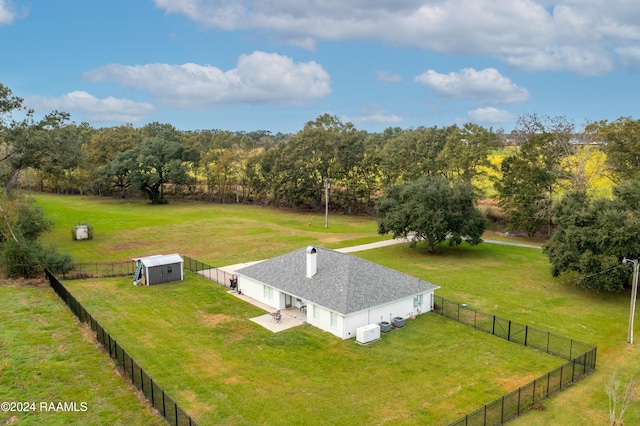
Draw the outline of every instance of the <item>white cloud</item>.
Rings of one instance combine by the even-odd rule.
[[[508,63],[519,68],[526,69],[533,71],[546,70],[556,71],[571,70],[576,71],[586,75],[600,75],[614,71],[615,64],[611,55],[607,52],[602,52],[591,49],[576,48],[569,46],[561,46],[559,47],[544,49],[524,49],[516,54],[511,54],[503,55],[502,59]]]
[[[474,99],[484,103],[501,103],[512,104],[526,102],[530,97],[529,91],[519,87],[509,79],[501,75],[496,69],[490,68],[478,71],[472,68],[466,68],[458,72],[452,72],[448,74],[441,74],[431,70],[415,77],[415,81],[430,87],[437,96],[459,99]]]
[[[640,40],[640,7],[634,1],[586,0],[402,0],[392,2],[380,0],[354,0],[347,2],[326,1],[270,0],[206,1],[202,0],[155,0],[155,5],[169,13],[182,14],[201,24],[225,30],[267,30],[278,40],[315,50],[318,40],[373,40],[401,46],[414,46],[444,53],[486,55],[498,58],[512,65],[529,70],[567,70],[579,73],[596,75],[612,71],[619,60],[614,49],[636,46]]]
[[[131,123],[137,122],[143,120],[145,116],[155,111],[153,104],[142,102],[137,102],[126,99],[111,97],[100,99],[84,91],[75,91],[59,97],[31,97],[27,101],[37,107],[60,110],[79,113],[83,116],[83,120]]]
[[[402,77],[399,75],[393,74],[387,71],[376,71],[376,76],[379,81],[381,81],[389,83],[396,83],[402,81]]]
[[[16,7],[11,3],[13,2],[6,0],[0,0],[0,25],[7,25],[13,23],[14,19],[23,18],[28,14],[28,9],[25,5],[18,11],[16,11]]]
[[[616,49],[616,52],[619,56],[623,65],[628,68],[640,68],[640,46],[629,47]]]
[[[0,0],[0,25],[7,24],[9,24],[13,22],[15,15],[15,14],[10,11],[7,6],[6,1],[2,0]]]
[[[509,122],[513,122],[517,119],[516,115],[504,110],[502,110],[492,107],[488,107],[486,108],[479,108],[468,112],[468,116],[469,120],[475,123],[488,124],[504,123]]]
[[[242,55],[238,60],[236,68],[226,71],[212,66],[189,63],[181,65],[153,64],[131,66],[116,64],[103,66],[85,73],[84,78],[90,81],[106,81],[113,80],[127,87],[135,89],[148,90],[153,97],[166,104],[184,108],[198,108],[215,103],[296,104],[325,96],[331,92],[329,75],[317,62],[295,63],[290,57],[256,51],[248,55]]]
[[[369,104],[362,109],[362,115],[357,117],[349,117],[345,116],[341,118],[346,122],[351,122],[355,124],[361,123],[384,124],[399,123],[403,121],[402,118],[385,110],[382,106],[375,104]]]

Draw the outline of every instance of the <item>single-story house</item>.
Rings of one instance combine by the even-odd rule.
[[[398,317],[405,318],[433,310],[433,295],[438,286],[432,284],[352,255],[318,247],[310,246],[234,271],[238,278],[238,290],[244,294],[275,309],[298,308],[306,312],[306,322],[343,339],[355,337],[357,329],[364,326],[392,320]]]
[[[156,255],[132,259],[136,262],[133,283],[136,285],[151,285],[182,280],[184,279],[183,264],[183,259],[177,254],[172,254],[168,255]]]

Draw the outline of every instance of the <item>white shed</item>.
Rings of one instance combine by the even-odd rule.
[[[76,240],[81,240],[90,239],[90,231],[89,226],[85,225],[78,225],[73,227],[73,239]]]

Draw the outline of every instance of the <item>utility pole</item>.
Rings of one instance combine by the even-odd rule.
[[[328,211],[329,193],[331,178],[325,178],[324,180],[325,200],[325,228],[328,228]]]
[[[635,309],[637,295],[639,263],[638,259],[628,259],[625,257],[622,262],[625,263],[632,262],[634,265],[633,281],[632,288],[630,307],[630,315],[628,333],[628,342],[633,345],[633,332]]]

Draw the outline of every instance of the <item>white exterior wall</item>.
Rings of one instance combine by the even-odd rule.
[[[431,311],[433,307],[433,291],[423,294],[423,303],[420,309],[414,306],[414,297],[408,298],[367,310],[354,313],[345,318],[344,329],[344,339],[355,337],[357,328],[370,324],[378,324],[382,321],[392,322],[394,317],[400,317],[405,319],[411,316]]]
[[[431,311],[433,307],[433,290],[423,294],[423,302],[420,308],[414,306],[414,296],[402,300],[367,310],[354,313],[345,317],[340,314],[336,314],[336,326],[331,326],[331,311],[307,301],[306,322],[324,331],[329,332],[343,339],[355,338],[357,329],[368,324],[378,324],[382,321],[388,321],[392,322],[395,317],[407,318],[411,316]],[[267,300],[264,296],[264,284],[243,276],[238,276],[238,288],[244,294],[275,309],[284,309],[285,303],[284,294],[273,287],[272,298]],[[297,307],[297,302],[294,295],[292,304]],[[317,320],[314,314],[314,309],[318,309]]]
[[[351,337],[352,336],[344,336],[344,319],[342,315],[335,313],[336,322],[335,326],[331,326],[331,311],[320,306],[309,303],[307,306],[307,322],[312,325],[324,331],[329,332],[343,339]],[[317,317],[315,316],[317,311]],[[355,331],[353,335],[355,337]]]
[[[280,293],[277,289],[272,289],[272,298],[270,299],[265,298],[264,289],[265,285],[252,279],[242,276],[238,276],[238,288],[243,294],[269,306],[276,309],[283,309],[280,305],[280,301],[282,298],[282,306],[284,306],[284,297],[281,298]]]

